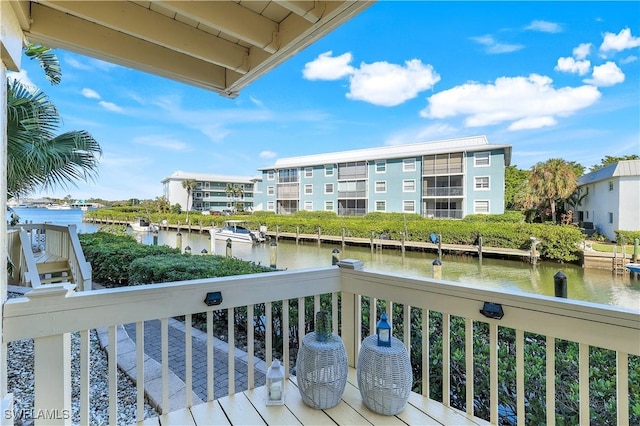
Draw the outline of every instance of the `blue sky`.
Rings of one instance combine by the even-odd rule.
[[[36,62],[25,59],[20,77],[43,89],[58,107],[65,125],[59,130],[88,130],[103,147],[98,181],[40,194],[63,198],[67,193],[78,199],[97,197],[111,200],[156,198],[162,194],[161,179],[177,171],[258,177],[258,168],[271,165],[279,158],[486,134],[490,143],[513,145],[512,164],[523,170],[550,158],[562,158],[591,167],[606,155],[640,154],[640,2],[399,2],[383,1],[378,3],[243,90],[236,99],[228,99],[204,90],[57,49],[64,77],[60,86],[49,86]]]

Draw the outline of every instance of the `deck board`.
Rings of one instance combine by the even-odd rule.
[[[155,419],[147,419],[141,424],[180,425],[258,425],[262,424],[273,425],[401,425],[409,424],[432,425],[489,425],[487,421],[469,416],[464,413],[412,392],[406,407],[395,416],[386,416],[375,413],[368,409],[363,402],[358,389],[355,369],[350,369],[347,384],[341,400],[336,407],[323,410],[312,408],[303,403],[298,390],[295,377],[290,377],[285,386],[285,406],[265,406],[266,390],[264,386],[244,391],[212,401],[167,414]]]

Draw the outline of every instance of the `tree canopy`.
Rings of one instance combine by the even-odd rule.
[[[628,155],[619,157],[606,155],[603,159],[602,157],[600,164],[594,165],[590,167],[590,172],[593,172],[610,165],[619,162],[619,161],[634,160],[640,159],[640,156],[636,154]]]

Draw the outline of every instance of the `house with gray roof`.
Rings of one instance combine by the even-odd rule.
[[[598,233],[605,236],[613,242],[616,238],[615,230],[640,231],[640,160],[627,160],[613,164],[596,171],[584,175],[580,178],[578,183],[581,194],[586,194],[578,208],[576,218],[582,222],[589,222],[593,223]]]

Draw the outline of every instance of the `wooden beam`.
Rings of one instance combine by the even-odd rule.
[[[100,25],[167,48],[235,71],[243,74],[247,72],[250,66],[248,49],[239,45],[220,38],[189,25],[142,7],[134,3],[117,1],[103,2],[60,1],[56,0],[43,2],[45,6],[80,18],[91,22],[95,25]]]
[[[102,27],[84,20],[34,3],[32,7],[33,22],[30,30],[26,34],[31,41],[42,43],[53,48],[61,48],[142,71],[183,82],[225,94],[228,94],[227,79],[230,74],[237,78],[238,73],[227,71],[222,67],[171,50],[108,28]]]
[[[287,1],[285,0],[277,0],[276,3],[283,7],[300,16],[312,23],[318,22],[324,13],[326,2],[320,1],[296,0]]]
[[[192,2],[180,1],[162,0],[157,2],[172,11],[220,31],[264,50],[269,53],[274,53],[279,47],[277,40],[278,27],[277,23],[236,3],[223,1],[209,2],[202,2],[196,1]]]

